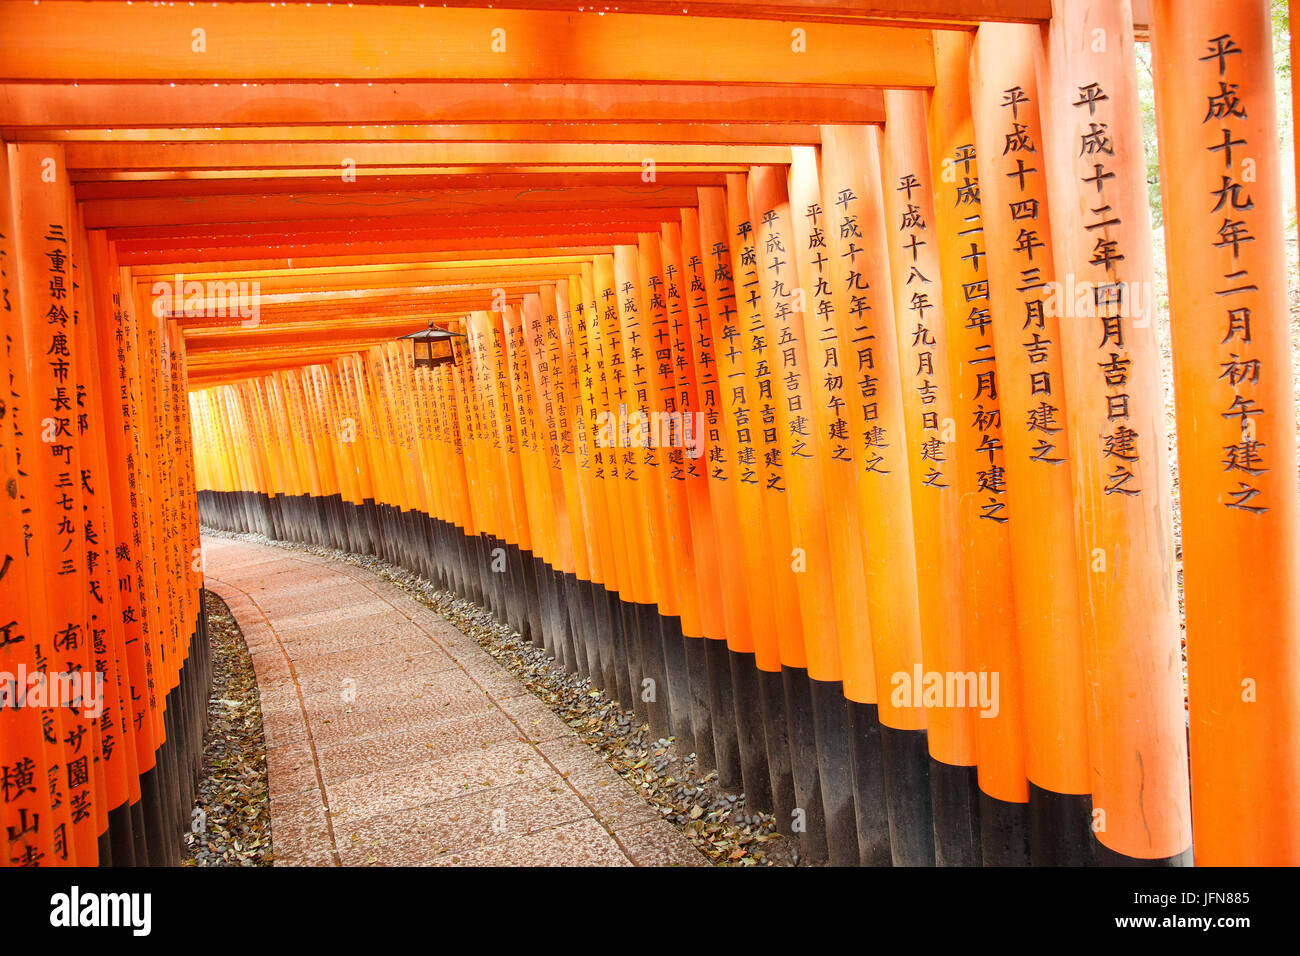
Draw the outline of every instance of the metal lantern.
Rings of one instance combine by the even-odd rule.
[[[437,327],[431,322],[427,328],[399,338],[413,340],[414,360],[414,368],[434,368],[448,363],[455,364],[455,355],[452,342],[453,337],[465,338],[464,334]]]

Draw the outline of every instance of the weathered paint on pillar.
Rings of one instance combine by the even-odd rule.
[[[1049,812],[1051,830],[1042,818],[1033,839],[1035,862],[1085,862],[1091,855],[1087,799],[1091,785],[1084,658],[1081,635],[1065,394],[1058,318],[1046,307],[1055,278],[1034,54],[1039,35],[1033,27],[987,24],[980,26],[973,55],[971,96],[977,152],[984,157],[980,180],[996,368],[980,370],[974,400],[1000,403],[1016,618],[1025,695],[1026,769],[1028,780],[1042,790],[1040,804],[1063,808]]]
[[[1039,83],[1045,139],[1041,160],[1047,172],[1057,281],[1055,295],[1066,402],[1082,636],[1088,679],[1094,833],[1102,846],[1131,859],[1178,863],[1191,842],[1171,498],[1159,346],[1154,319],[1154,266],[1130,3],[1126,0],[1057,0],[1046,47],[1040,50]]]
[[[885,98],[887,115],[883,188],[906,432],[915,545],[923,672],[944,677],[937,701],[926,692],[928,742],[933,758],[948,765],[975,765],[975,714],[979,699],[947,700],[948,675],[965,675],[970,669],[962,619],[958,616],[962,555],[958,545],[958,504],[952,475],[957,426],[953,413],[948,363],[949,344],[943,319],[945,309],[929,160],[924,95],[918,91],[887,91]]]
[[[1295,803],[1300,787],[1300,501],[1296,491],[1296,415],[1289,320],[1282,164],[1277,131],[1269,4],[1261,0],[1222,3],[1157,1],[1152,4],[1152,29],[1170,301],[1180,480],[1190,717],[1192,807],[1196,863],[1207,865],[1294,865],[1300,861],[1300,820]]]
[[[996,674],[996,702],[992,709],[982,710],[974,724],[980,789],[1005,803],[1024,803],[1029,799],[1024,767],[1024,719],[1017,629],[1014,613],[1001,409],[998,401],[981,392],[981,373],[997,368],[989,304],[989,287],[978,161],[969,92],[972,39],[964,33],[935,33],[937,82],[929,106],[929,138],[936,238],[942,279],[952,413],[957,432],[950,476],[958,501],[958,546],[962,552],[963,583],[957,598],[971,666],[991,682]]]

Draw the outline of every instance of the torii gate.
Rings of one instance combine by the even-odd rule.
[[[0,240],[10,394],[0,456],[17,520],[5,523],[0,671],[102,673],[105,711],[95,717],[52,701],[0,710],[6,864],[167,862],[192,790],[207,686],[198,532],[203,523],[380,554],[481,602],[664,733],[671,731],[799,839],[808,858],[869,864],[1300,863],[1300,627],[1294,378],[1269,6],[1264,0],[926,0],[677,4],[623,0],[617,12],[574,12],[561,2],[169,5],[0,0]],[[1134,43],[1152,43],[1173,350],[1162,357]],[[396,337],[432,322],[465,332],[454,364],[423,370]],[[1175,383],[1179,555],[1163,376]]]

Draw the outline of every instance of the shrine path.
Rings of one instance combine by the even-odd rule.
[[[457,628],[368,569],[309,554],[235,539],[203,538],[206,587],[225,599],[246,640],[258,681],[266,744],[276,865],[707,865],[708,861],[546,706]]]

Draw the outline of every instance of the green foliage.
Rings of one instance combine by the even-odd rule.
[[[1162,200],[1160,186],[1158,147],[1157,142],[1154,85],[1151,48],[1149,43],[1136,43],[1136,51],[1139,97],[1142,118],[1148,192],[1152,213],[1152,229],[1159,229],[1162,225]]]
[[[1283,174],[1290,180],[1294,170],[1294,137],[1292,103],[1290,38],[1287,0],[1272,0],[1273,60],[1277,82],[1277,115],[1280,143],[1283,156]],[[1160,229],[1163,223],[1154,93],[1154,78],[1150,44],[1139,42],[1136,46],[1140,102],[1143,124],[1148,190],[1152,214],[1153,229]],[[1293,188],[1286,191],[1288,197],[1286,213],[1289,232],[1296,232],[1296,208]]]

